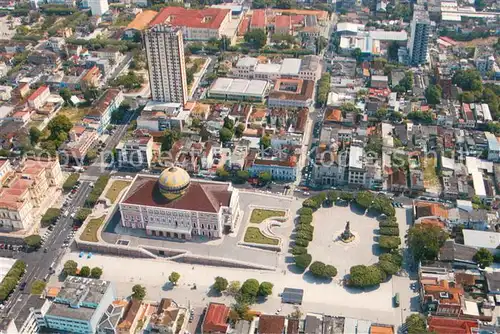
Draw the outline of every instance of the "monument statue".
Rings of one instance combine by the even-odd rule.
[[[347,220],[345,228],[343,232],[340,236],[340,237],[343,242],[349,242],[353,240],[354,238],[354,236],[350,230],[350,222],[348,221]]]

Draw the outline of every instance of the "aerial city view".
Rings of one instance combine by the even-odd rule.
[[[177,334],[500,334],[500,0],[252,0],[0,0],[0,334],[70,333],[129,334],[152,333]]]

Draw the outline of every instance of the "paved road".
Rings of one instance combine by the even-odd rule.
[[[91,189],[90,183],[84,181],[78,190],[67,208],[69,212],[68,217],[62,217],[46,241],[41,249],[46,248],[47,252],[45,253],[41,250],[29,253],[20,253],[19,259],[25,261],[28,265],[26,274],[21,281],[28,283],[24,291],[15,290],[6,306],[7,314],[17,315],[24,307],[31,288],[31,284],[37,279],[42,280],[49,274],[49,268],[53,262],[58,262],[64,253],[62,246],[72,228],[73,219],[70,216],[71,213],[78,211],[83,205]]]
[[[115,147],[124,135],[131,120],[136,117],[136,113],[131,113],[128,119],[121,125],[119,125],[114,133],[108,140],[99,160],[89,167],[86,172],[81,175],[82,184],[66,209],[69,211],[68,217],[63,218],[59,221],[41,249],[39,251],[27,253],[19,253],[18,259],[22,260],[28,265],[25,276],[22,281],[28,283],[24,291],[17,289],[13,292],[6,305],[4,312],[10,315],[16,316],[24,307],[31,288],[31,284],[38,279],[43,279],[49,274],[49,269],[52,263],[58,263],[64,253],[62,246],[72,229],[73,219],[70,217],[71,213],[76,212],[83,206],[86,199],[91,190],[90,183],[99,176],[110,174],[111,170],[104,168],[105,152],[108,152]],[[44,248],[48,248],[46,254],[41,250]]]

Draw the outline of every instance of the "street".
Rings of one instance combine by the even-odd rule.
[[[78,190],[66,209],[69,212],[67,217],[62,216],[52,232],[42,247],[37,251],[27,253],[21,252],[15,258],[23,261],[27,264],[26,273],[20,282],[26,282],[26,288],[22,291],[18,288],[12,293],[5,306],[3,312],[7,314],[18,314],[24,307],[29,295],[33,281],[48,278],[51,264],[58,263],[65,252],[65,248],[61,247],[72,229],[73,219],[70,217],[71,213],[75,213],[83,206],[86,199],[92,189],[90,183],[102,175],[109,175],[111,170],[107,169],[103,163],[105,158],[105,153],[108,152],[117,145],[126,132],[128,125],[136,113],[132,112],[127,120],[122,125],[118,125],[116,131],[108,138],[105,148],[96,162],[92,165],[80,176],[81,184]],[[43,248],[47,249],[46,253],[43,252]]]

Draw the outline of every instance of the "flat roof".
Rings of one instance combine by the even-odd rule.
[[[465,229],[463,230],[464,240],[464,245],[480,248],[495,249],[500,245],[500,233],[485,231],[471,230]]]
[[[238,94],[242,95],[263,96],[266,91],[268,86],[268,82],[263,80],[247,80],[243,79],[223,78],[218,78],[212,85],[210,89],[210,93],[219,94]]]
[[[359,146],[352,146],[350,147],[349,160],[349,167],[354,168],[362,169],[363,167],[363,160],[362,162],[363,154],[363,148]]]
[[[256,73],[276,73],[276,74],[280,73],[281,68],[281,64],[267,63],[263,64],[257,64],[255,70]]]
[[[301,60],[296,58],[286,58],[283,61],[282,65],[281,63],[280,74],[283,75],[298,75],[300,68],[301,64]]]
[[[484,181],[482,173],[478,171],[475,171],[471,173],[471,174],[473,181],[473,185],[475,192],[476,195],[482,197],[486,196],[486,191],[484,183]]]
[[[256,66],[258,63],[258,59],[254,57],[250,57],[246,56],[245,57],[239,58],[237,63],[236,66],[237,67],[245,67]]]

